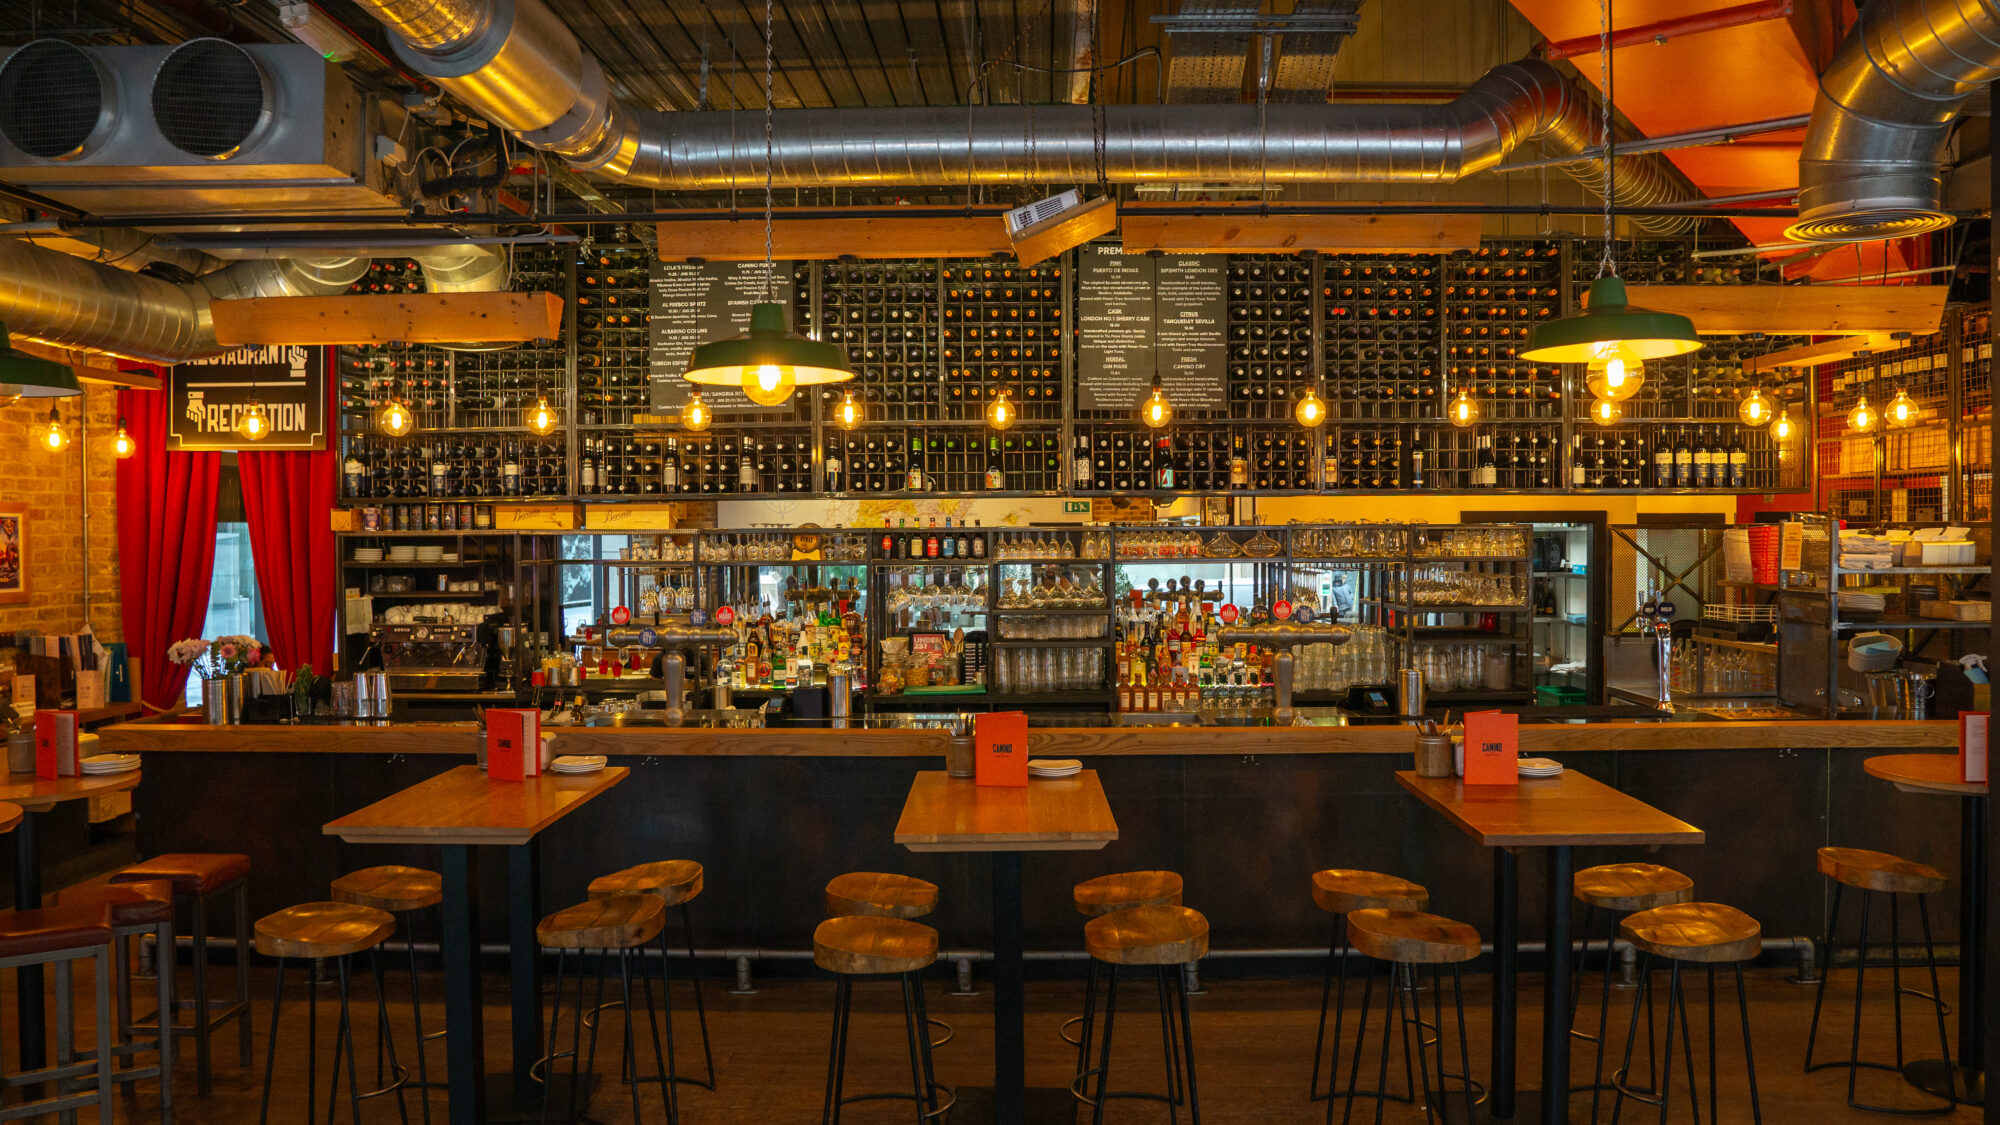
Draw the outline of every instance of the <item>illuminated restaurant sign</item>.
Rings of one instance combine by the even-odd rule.
[[[320,450],[326,447],[327,352],[322,346],[274,345],[253,347],[175,365],[167,370],[166,384],[170,403],[169,448],[182,451],[259,450]],[[237,432],[236,425],[253,400],[262,407],[270,423],[269,436],[253,442]]]

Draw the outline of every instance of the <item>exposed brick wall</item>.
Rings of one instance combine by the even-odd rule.
[[[70,633],[88,621],[102,641],[122,639],[117,550],[115,459],[111,441],[117,426],[117,389],[89,384],[81,406],[77,399],[24,399],[0,409],[0,504],[27,507],[29,518],[29,601],[24,604],[0,604],[0,644],[21,632]],[[36,443],[52,404],[58,406],[71,440],[61,453],[50,453]],[[89,553],[84,552],[85,525],[80,476],[83,453],[79,412],[85,409],[89,416]],[[89,573],[89,606],[84,604],[84,574]]]

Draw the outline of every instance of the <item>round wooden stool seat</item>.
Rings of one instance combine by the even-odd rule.
[[[254,925],[254,945],[258,952],[273,957],[320,959],[343,956],[377,947],[393,933],[396,920],[387,912],[370,906],[338,902],[314,902],[286,908],[259,919]]]
[[[815,964],[831,972],[848,975],[900,974],[917,971],[935,963],[938,944],[938,932],[927,925],[900,918],[873,916],[845,916],[826,919],[817,926],[813,939]]]
[[[1639,951],[1681,961],[1716,963],[1747,961],[1757,956],[1761,947],[1761,927],[1757,921],[1736,908],[1718,903],[1692,902],[1661,906],[1629,915],[1621,922],[1620,933]]]
[[[542,947],[558,949],[617,949],[638,947],[657,937],[665,926],[665,904],[658,896],[647,894],[626,894],[591,899],[544,917],[537,926],[537,938]]]
[[[910,919],[926,916],[936,908],[940,889],[934,884],[914,877],[881,872],[851,872],[837,876],[828,882],[824,890],[826,912],[830,916],[870,916]]]
[[[1608,910],[1632,912],[1692,901],[1693,882],[1690,878],[1670,868],[1646,863],[1622,863],[1590,867],[1576,872],[1573,881],[1573,892],[1576,899],[1592,906]]]
[[[1199,911],[1176,905],[1147,905],[1118,910],[1092,919],[1085,927],[1086,950],[1096,960],[1115,965],[1176,965],[1193,963],[1209,953],[1209,923]]]
[[[1325,869],[1312,874],[1312,893],[1315,904],[1326,913],[1346,914],[1365,909],[1403,910],[1420,911],[1428,904],[1428,891],[1424,886],[1394,876],[1376,872],[1350,869]]]
[[[442,900],[441,875],[416,867],[386,865],[357,870],[334,880],[330,886],[334,901],[369,906],[391,912],[406,912],[439,904]]]
[[[1448,964],[1470,961],[1480,954],[1480,936],[1473,926],[1436,915],[1413,910],[1369,908],[1347,914],[1349,942],[1359,951],[1378,960],[1406,964]]]
[[[1118,910],[1144,906],[1181,906],[1184,882],[1179,874],[1169,871],[1135,871],[1102,876],[1077,884],[1073,890],[1073,902],[1077,913],[1094,918]]]
[[[1819,873],[1844,884],[1866,890],[1899,893],[1923,894],[1941,890],[1947,885],[1946,877],[1936,868],[1882,852],[1842,847],[1821,847],[1817,853],[1817,868]]]
[[[665,907],[690,902],[703,891],[704,868],[699,862],[690,860],[666,860],[642,864],[597,878],[588,885],[587,894],[593,899],[632,894],[643,894],[657,897]]]

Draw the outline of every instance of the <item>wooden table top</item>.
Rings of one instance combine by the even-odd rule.
[[[1552,778],[1522,778],[1517,786],[1466,786],[1460,778],[1423,778],[1411,771],[1398,771],[1396,781],[1480,843],[1489,847],[1616,845],[1695,844],[1706,842],[1703,831],[1572,769]]]
[[[10,802],[0,802],[0,833],[8,832],[17,827],[25,815],[25,811],[20,805]]]
[[[1958,796],[1986,796],[1990,790],[1987,784],[1961,782],[1959,761],[1957,754],[1899,754],[1870,757],[1863,762],[1864,770],[1870,775],[1892,782],[1905,791]]]
[[[596,773],[577,775],[547,774],[521,782],[492,781],[474,764],[454,768],[323,826],[324,832],[352,843],[404,843],[494,845],[522,845],[546,827],[624,780],[631,772],[625,767],[610,767]]]
[[[43,779],[32,773],[9,773],[0,785],[0,801],[11,802],[30,812],[43,812],[63,802],[94,797],[133,789],[138,785],[142,771],[136,769],[121,774],[97,775]]]
[[[1099,850],[1119,835],[1097,772],[1087,769],[1074,776],[1054,779],[1031,779],[1026,787],[981,787],[969,779],[951,779],[943,770],[917,773],[894,834],[894,841],[915,852]]]

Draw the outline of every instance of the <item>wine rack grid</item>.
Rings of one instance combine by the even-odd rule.
[[[578,465],[593,441],[613,445],[611,479],[649,472],[648,440],[662,447],[667,439],[716,441],[768,431],[795,445],[806,434],[810,456],[809,490],[827,490],[822,448],[840,455],[851,435],[830,425],[831,408],[849,387],[862,394],[901,386],[904,402],[865,401],[863,429],[894,436],[913,425],[925,432],[962,429],[960,457],[932,465],[926,448],[927,492],[987,495],[983,456],[975,458],[967,443],[985,439],[984,404],[1004,384],[1022,413],[1022,435],[1035,434],[1043,448],[1031,450],[1025,440],[1001,454],[1007,495],[1161,491],[1134,476],[1129,489],[1073,478],[1078,436],[1095,447],[1098,432],[1153,438],[1124,411],[1084,411],[1068,397],[1076,374],[1068,330],[1040,341],[1013,363],[1006,337],[999,337],[1000,356],[946,356],[947,343],[968,347],[973,341],[943,339],[947,325],[1055,323],[1070,326],[1075,284],[1070,255],[1043,269],[1041,278],[1005,259],[792,263],[795,323],[800,330],[858,331],[858,338],[835,341],[845,347],[885,349],[857,361],[855,383],[801,393],[780,409],[719,417],[709,435],[685,435],[668,419],[646,414],[629,395],[647,380],[644,320],[609,323],[606,318],[646,316],[647,284],[635,273],[647,252],[636,243],[605,242],[583,251],[523,247],[516,251],[516,288],[558,291],[566,295],[564,338],[544,345],[489,352],[453,352],[432,348],[377,349],[375,355],[422,359],[435,365],[407,372],[433,376],[438,392],[416,403],[420,431],[403,440],[373,434],[367,406],[348,410],[349,371],[343,366],[343,436],[366,451],[472,434],[530,435],[518,421],[536,391],[546,392],[563,417],[562,429],[543,441],[561,466],[562,491],[540,494],[601,500],[653,495],[642,484],[629,492],[583,492]],[[1456,388],[1445,351],[1453,341],[1495,349],[1475,383],[1484,416],[1472,432],[1528,437],[1553,425],[1562,435],[1546,488],[1527,486],[1526,491],[1568,492],[1570,437],[1589,428],[1580,418],[1587,399],[1580,386],[1523,393],[1525,384],[1561,383],[1553,367],[1527,378],[1526,365],[1499,351],[1522,346],[1514,331],[1503,337],[1490,330],[1503,327],[1523,333],[1535,322],[1573,307],[1575,295],[1596,273],[1597,244],[1579,238],[1489,241],[1477,252],[1439,255],[1231,255],[1230,283],[1254,281],[1248,271],[1265,270],[1261,320],[1248,315],[1259,299],[1250,291],[1229,295],[1227,307],[1245,306],[1245,315],[1230,325],[1291,326],[1291,355],[1264,357],[1272,338],[1228,340],[1251,351],[1229,350],[1226,409],[1178,411],[1169,442],[1190,457],[1176,478],[1174,491],[1230,491],[1224,451],[1240,437],[1250,457],[1250,492],[1370,492],[1369,487],[1343,488],[1342,465],[1327,466],[1323,443],[1393,425],[1408,449],[1428,442],[1439,449],[1423,481],[1428,488],[1459,488],[1447,458],[1466,448],[1437,417]],[[1748,279],[1750,270],[1695,263],[1687,241],[1655,240],[1619,246],[1620,273],[1635,284]],[[1735,392],[1662,397],[1660,388],[1684,383],[1683,371],[1664,363],[1629,409],[1628,423],[1673,420],[1727,424],[1734,414]],[[1550,278],[1570,281],[1559,299],[1542,292],[1522,295],[1496,316],[1454,316],[1448,288],[1459,286],[1553,289]],[[1265,431],[1285,439],[1306,438],[1302,464],[1269,474],[1289,487],[1257,488],[1254,444]],[[1809,480],[1807,457],[1786,458],[1746,440],[1751,449],[1751,493]],[[1302,364],[1315,373],[1332,417],[1318,442],[1289,420]],[[1019,287],[1044,278],[1054,295],[1038,297],[1034,307],[1049,317],[1028,317],[1029,306],[1003,300],[1010,268]],[[774,471],[750,496],[795,495],[801,476]],[[1378,330],[1373,375],[1359,349],[1361,335],[1342,336],[1350,326]],[[1966,401],[1987,393],[1984,359],[1974,380],[1972,362],[1965,363]],[[1373,293],[1342,293],[1343,283],[1371,268],[1378,270]],[[978,292],[953,299],[949,290],[961,270],[977,270]],[[737,473],[718,468],[695,479],[715,479],[715,494],[735,491]],[[1533,262],[1533,271],[1508,278],[1479,273],[1506,262]],[[358,380],[359,399],[378,398],[386,379],[373,372]],[[840,492],[873,477],[842,464]],[[1414,371],[1417,394],[1379,394],[1380,386],[1405,385]],[[885,460],[883,492],[907,491],[906,471],[892,482]],[[900,325],[903,340],[893,363],[887,352],[889,329]],[[882,277],[880,301],[870,300],[868,273]],[[984,292],[987,271],[1002,291],[990,302]],[[890,299],[891,276],[904,281],[900,304]],[[1049,373],[1029,378],[1020,372],[1038,360]],[[610,284],[583,282],[594,271],[609,271]],[[640,439],[636,460],[625,448],[627,434]],[[1410,487],[1408,466],[1401,466],[1395,487]],[[857,283],[862,293],[858,307],[846,299]],[[1385,326],[1399,332],[1390,342],[1378,337]],[[1262,381],[1248,366],[1263,362]],[[1278,301],[1280,278],[1290,291]],[[1726,360],[1710,365],[1734,373]],[[1373,398],[1359,392],[1379,383]],[[1307,339],[1295,338],[1303,322]]]

